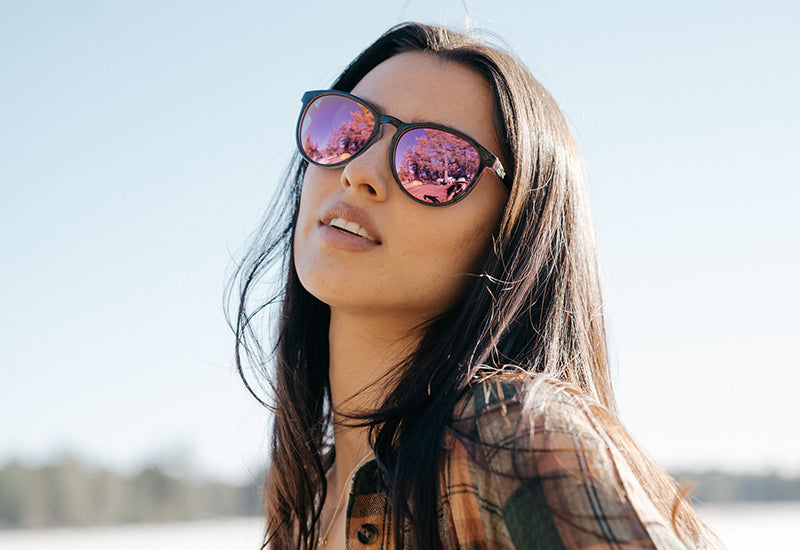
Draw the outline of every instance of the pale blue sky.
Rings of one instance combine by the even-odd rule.
[[[234,254],[257,223],[293,150],[293,130],[302,91],[326,87],[351,58],[389,26],[410,18],[464,28],[464,9],[459,1],[317,2],[75,2],[0,2],[0,226],[2,241],[0,461],[16,456],[40,461],[68,449],[107,466],[130,467],[147,459],[192,452],[197,470],[239,479],[257,467],[266,451],[266,413],[247,395],[231,366],[232,339],[222,316],[222,292]],[[503,36],[556,98],[571,121],[587,162],[605,275],[615,376],[623,421],[665,466],[800,470],[800,442],[792,426],[800,415],[800,364],[793,345],[800,330],[798,176],[800,13],[795,2],[673,2],[659,6],[638,2],[505,2],[467,1],[473,25]]]

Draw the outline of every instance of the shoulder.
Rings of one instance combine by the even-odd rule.
[[[597,546],[612,543],[621,548],[682,548],[681,544],[649,500],[613,439],[614,417],[572,386],[542,375],[490,377],[468,389],[453,411],[451,429],[447,437],[442,489],[448,497],[451,517],[470,517],[469,521],[450,527],[461,531],[460,540],[495,540],[497,547],[532,548],[544,541],[547,548]]]
[[[480,454],[488,454],[495,469],[513,466],[497,462],[499,452],[512,450],[532,452],[578,446],[594,450],[611,446],[606,429],[599,420],[609,415],[604,409],[570,385],[544,375],[525,374],[488,377],[467,389],[454,409],[451,423],[453,435],[465,441],[480,461]],[[544,466],[537,463],[529,466]]]
[[[479,430],[480,435],[490,438],[485,443],[499,443],[492,440],[495,433],[491,430],[483,434],[480,427],[497,423],[510,427],[511,421],[520,421],[524,417],[531,420],[534,416],[563,414],[568,413],[568,405],[577,406],[568,390],[568,386],[547,376],[523,373],[516,375],[501,375],[488,377],[468,387],[453,410],[453,425],[460,427],[471,426],[473,430]]]

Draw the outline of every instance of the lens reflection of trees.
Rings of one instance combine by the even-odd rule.
[[[318,148],[318,144],[311,139],[311,135],[312,134],[308,133],[303,140],[303,145],[302,143],[303,150],[310,158],[318,162],[320,162],[322,158],[322,155]]]
[[[338,162],[345,159],[354,154],[364,145],[372,133],[375,123],[372,113],[365,106],[357,105],[357,109],[350,112],[348,117],[334,129],[324,148],[317,153],[319,162]],[[309,153],[309,149],[305,149],[309,156],[316,158]],[[310,143],[310,137],[307,138]]]
[[[407,131],[401,138],[398,147],[401,151],[401,159],[397,167],[398,175],[404,183],[418,181],[448,185],[460,180],[469,182],[476,173],[479,163],[479,154],[469,142],[445,131],[427,128]],[[372,134],[375,123],[372,113],[364,106],[358,104],[356,109],[332,131],[323,149],[311,139],[311,132],[307,133],[303,140],[303,149],[310,158],[320,163],[335,163],[344,160],[360,150]]]
[[[470,181],[477,170],[479,163],[478,153],[470,143],[450,133],[433,129],[421,129],[408,131],[400,140],[400,145],[406,148],[397,167],[398,175],[405,184],[417,181],[447,185],[459,180]]]

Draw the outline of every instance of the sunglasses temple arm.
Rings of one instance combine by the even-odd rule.
[[[504,168],[498,158],[494,157],[494,161],[492,165],[484,168],[484,172],[488,170],[494,172],[510,192],[510,183],[506,181],[506,173]]]

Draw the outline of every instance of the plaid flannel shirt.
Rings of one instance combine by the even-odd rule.
[[[439,480],[438,522],[441,541],[446,550],[476,549],[683,549],[683,545],[648,498],[640,484],[609,438],[592,424],[591,417],[563,385],[543,377],[523,380],[509,377],[495,377],[478,384],[461,399],[454,412],[452,425],[445,436]],[[347,548],[352,549],[393,549],[391,516],[386,495],[376,491],[377,466],[374,460],[361,467],[354,478],[346,515]],[[406,536],[405,548],[411,548]]]

